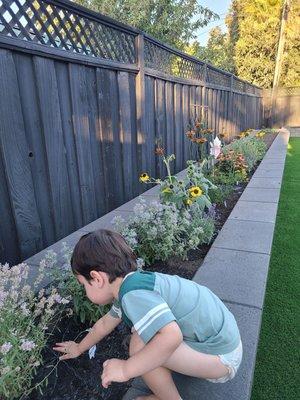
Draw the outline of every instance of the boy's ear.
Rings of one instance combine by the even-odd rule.
[[[98,271],[92,270],[90,273],[91,278],[93,279],[101,288],[105,281],[105,273],[101,272],[103,271]]]

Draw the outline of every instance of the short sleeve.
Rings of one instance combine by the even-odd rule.
[[[122,307],[127,317],[132,323],[136,331],[144,342],[146,343],[163,327],[176,319],[169,307],[162,297],[155,291],[144,290],[140,289],[141,290],[133,290],[126,293],[122,299]]]
[[[122,313],[120,305],[118,301],[116,300],[115,300],[112,305],[111,309],[109,311],[109,315],[113,317],[114,318],[122,318]]]

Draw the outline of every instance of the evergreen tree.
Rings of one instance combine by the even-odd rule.
[[[272,87],[279,37],[283,0],[233,0],[230,12],[227,18],[227,22],[237,75],[241,78],[260,86],[267,88]],[[298,86],[300,81],[299,73],[300,53],[299,49],[300,21],[299,11],[300,7],[298,0],[291,0],[291,8],[287,22],[286,39],[284,53],[284,58],[280,81],[280,85]]]

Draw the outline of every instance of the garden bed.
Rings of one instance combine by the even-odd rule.
[[[105,360],[111,358],[120,358],[124,359],[128,357],[128,347],[129,331],[123,323],[113,332],[98,344],[95,357],[90,360],[87,352],[77,359],[57,362],[58,358],[57,353],[52,350],[52,345],[57,342],[68,340],[77,340],[85,335],[84,331],[89,327],[76,322],[72,319],[65,319],[60,322],[54,333],[48,348],[44,351],[44,366],[39,369],[35,381],[39,382],[53,370],[47,379],[48,384],[41,395],[38,391],[33,391],[28,397],[22,396],[21,400],[72,400],[76,399],[87,400],[99,399],[108,400],[121,400],[131,382],[120,384],[114,383],[107,389],[102,389],[100,377],[102,372],[102,365]],[[188,255],[188,260],[184,261],[174,258],[166,262],[159,262],[146,269],[170,274],[176,274],[191,280],[201,265],[214,240],[209,245],[202,245],[199,249],[190,251]],[[234,187],[233,191],[225,203],[216,207],[216,228],[214,239],[222,227],[248,183],[240,183]],[[269,148],[276,136],[272,133],[265,135],[264,140]]]

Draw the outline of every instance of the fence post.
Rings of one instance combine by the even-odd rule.
[[[136,37],[137,62],[138,68],[139,66],[139,71],[136,77],[136,108],[137,116],[136,114],[137,122],[137,150],[138,164],[142,169],[142,171],[146,171],[148,166],[147,163],[147,150],[145,122],[145,70],[144,47],[144,35],[140,34]]]

